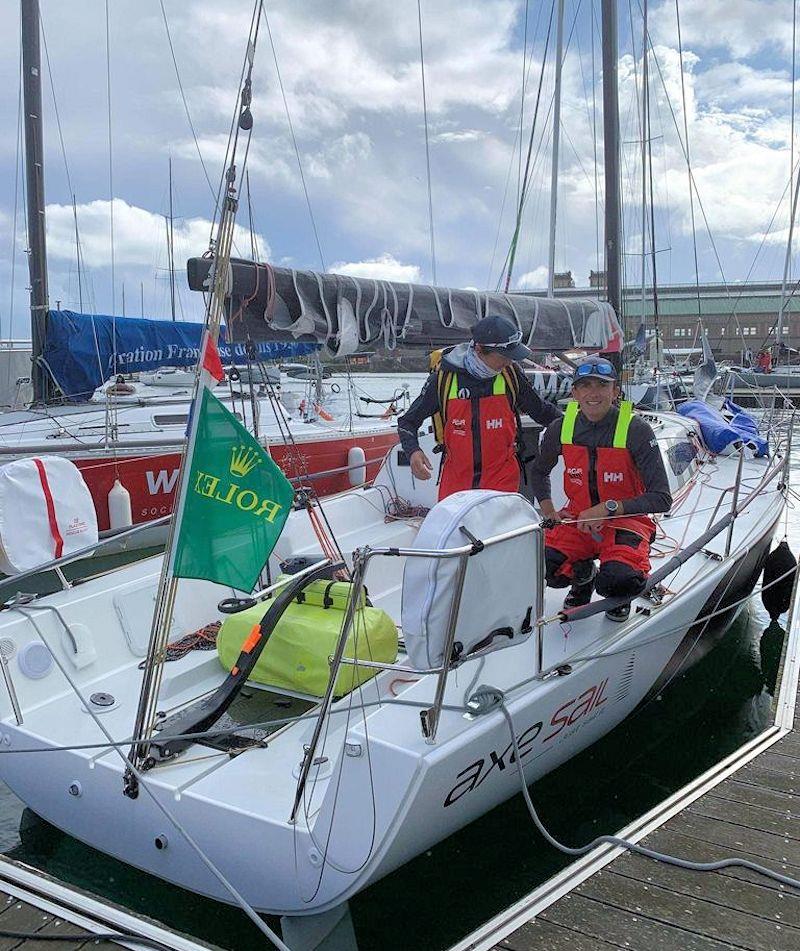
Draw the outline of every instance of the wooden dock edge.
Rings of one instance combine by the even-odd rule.
[[[0,890],[47,913],[95,934],[121,931],[119,945],[140,951],[143,945],[135,940],[134,935],[153,940],[174,951],[216,951],[215,946],[199,942],[185,935],[172,932],[152,920],[140,917],[71,887],[43,874],[33,867],[0,856]]]
[[[689,805],[715,787],[791,732],[794,720],[800,671],[800,571],[796,576],[789,615],[788,630],[781,666],[779,691],[774,707],[774,723],[764,731],[648,812],[616,833],[617,837],[636,842],[653,832]],[[450,948],[449,951],[487,951],[625,852],[623,848],[604,843],[571,864]]]

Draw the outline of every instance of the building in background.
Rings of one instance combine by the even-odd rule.
[[[777,318],[781,300],[781,283],[769,283],[711,284],[698,285],[691,284],[658,286],[658,327],[662,351],[666,357],[680,361],[691,358],[693,352],[699,349],[701,319],[716,359],[738,364],[750,363],[763,347],[772,347],[775,353]],[[800,294],[792,295],[795,285],[789,285],[783,316],[783,349],[780,362],[795,357],[800,345]],[[641,288],[626,288],[623,295],[626,338],[633,338],[642,318]],[[583,296],[593,298],[604,296],[605,272],[590,271],[590,287],[564,289],[555,288],[555,296]],[[645,288],[645,322],[649,337],[656,327],[652,288]],[[546,292],[532,292],[544,296]]]

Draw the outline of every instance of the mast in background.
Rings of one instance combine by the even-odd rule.
[[[602,36],[604,155],[605,211],[606,276],[608,301],[624,325],[621,307],[621,252],[620,243],[621,233],[619,159],[619,116],[617,71],[618,51],[617,28],[617,0],[602,0],[601,12]]]
[[[553,136],[551,174],[548,275],[548,297],[554,297],[554,280],[558,182],[559,162],[561,89],[562,79],[564,0],[558,0],[554,100],[553,123]]]
[[[170,293],[171,315],[172,322],[176,320],[175,297],[176,286],[175,281],[174,240],[173,192],[172,171],[171,155],[169,158],[169,209],[168,238]]]
[[[35,401],[46,401],[52,394],[48,375],[37,362],[42,349],[49,302],[48,297],[46,245],[41,75],[39,0],[21,0],[21,16],[26,179],[27,189],[27,219],[28,225],[31,326],[32,346],[32,377]]]

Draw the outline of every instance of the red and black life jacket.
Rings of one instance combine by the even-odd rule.
[[[566,508],[570,514],[576,517],[583,511],[599,503],[611,500],[623,502],[645,492],[641,476],[627,445],[628,434],[634,408],[630,401],[622,401],[619,406],[618,417],[611,446],[589,447],[574,444],[574,431],[580,405],[573,401],[568,404],[561,424],[561,441],[564,464],[564,489],[568,500]],[[644,515],[614,517],[613,528],[630,530],[649,540],[654,530],[654,522]]]
[[[491,394],[480,396],[459,396],[457,373],[439,368],[438,373],[439,404],[442,423],[441,438],[444,453],[439,490],[439,500],[464,489],[479,488],[515,492],[519,490],[520,472],[517,449],[518,415],[516,408],[517,382],[512,369],[508,368],[494,376]]]

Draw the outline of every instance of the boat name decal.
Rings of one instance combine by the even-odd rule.
[[[146,472],[146,478],[149,495],[172,494],[175,488],[176,482],[178,477],[179,469],[175,468],[171,472],[165,469],[161,469],[156,473],[149,471]]]
[[[510,741],[501,754],[492,749],[488,755],[475,760],[457,774],[457,782],[448,793],[442,805],[446,808],[477,788],[495,771],[500,773],[517,763],[513,745]],[[553,714],[547,726],[551,731],[540,741],[543,746],[563,731],[599,708],[607,699],[605,692],[608,682],[606,678],[560,706]],[[517,741],[520,761],[532,752],[536,741],[544,729],[544,722],[538,721],[519,735]]]

